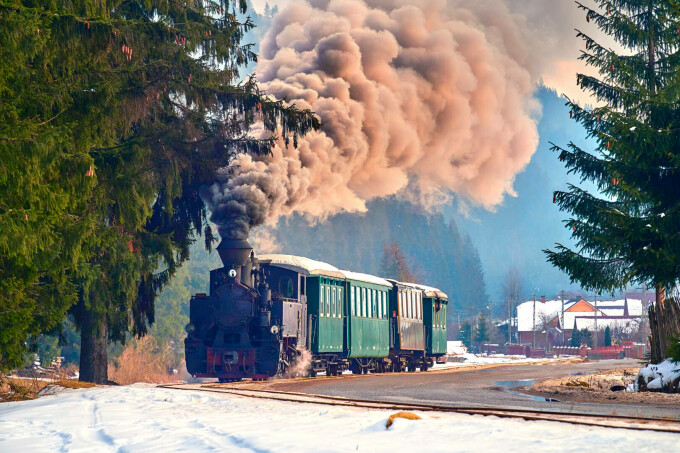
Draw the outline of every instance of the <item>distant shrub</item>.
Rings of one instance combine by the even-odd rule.
[[[121,385],[126,385],[138,382],[155,383],[165,383],[178,381],[180,377],[172,372],[172,366],[174,359],[172,352],[151,336],[146,336],[127,345],[119,357],[109,364],[108,374],[110,380]]]

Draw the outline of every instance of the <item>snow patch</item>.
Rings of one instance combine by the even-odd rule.
[[[642,391],[646,390],[655,391],[676,391],[680,390],[680,364],[668,359],[659,364],[650,364],[640,370],[632,389],[634,391]]]

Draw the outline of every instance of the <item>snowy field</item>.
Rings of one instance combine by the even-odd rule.
[[[570,360],[575,357],[563,356],[559,358],[548,357],[546,358],[528,358],[524,356],[513,356],[498,354],[486,356],[469,353],[459,354],[458,357],[463,358],[464,362],[449,362],[442,364],[436,364],[431,368],[434,370],[440,370],[444,369],[465,367],[473,365],[496,364],[519,363],[531,364],[530,363]]]
[[[677,451],[680,436],[672,434],[577,426],[552,422],[530,422],[479,416],[419,413],[423,420],[413,421],[398,419],[388,431],[384,426],[392,411],[347,408],[252,399],[235,396],[163,389],[140,384],[126,387],[106,387],[71,391],[26,402],[0,404],[0,452],[158,452],[181,451],[270,452],[374,452],[515,451],[587,451],[645,452]]]

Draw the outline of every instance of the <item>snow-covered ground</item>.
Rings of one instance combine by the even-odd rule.
[[[228,395],[155,388],[149,385],[135,385],[126,387],[108,387],[70,391],[32,401],[0,404],[0,452],[157,452],[180,451],[273,452],[342,452],[367,451],[371,452],[470,451],[524,451],[528,448],[538,451],[615,451],[620,452],[677,451],[679,436],[672,434],[578,426],[552,422],[531,422],[490,417],[431,413],[419,413],[423,420],[413,421],[398,419],[390,429],[384,428],[391,411],[386,411],[260,400]]]

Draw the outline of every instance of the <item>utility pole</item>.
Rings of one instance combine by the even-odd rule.
[[[532,326],[533,334],[533,343],[532,347],[535,348],[536,346],[536,297],[534,293],[533,295],[533,328]]]
[[[642,288],[642,299],[641,303],[642,311],[643,333],[644,337],[641,342],[646,344],[649,340],[649,325],[648,312],[648,308],[646,300],[646,290],[647,288],[646,283],[643,283]]]
[[[512,303],[510,297],[507,297],[506,299],[508,306],[508,316],[509,314],[508,323],[508,343],[511,344],[512,342]]]
[[[473,336],[474,332],[477,327],[477,323],[473,314],[470,331],[470,347],[472,351],[474,338]]]
[[[595,318],[594,322],[595,328],[594,348],[598,348],[598,331],[597,316],[598,312],[597,305],[597,294],[596,292],[594,296],[595,312]]]
[[[561,305],[561,320],[562,340],[562,346],[566,345],[565,344],[565,336],[564,329],[565,331],[564,308],[564,291],[563,289],[560,293]]]

